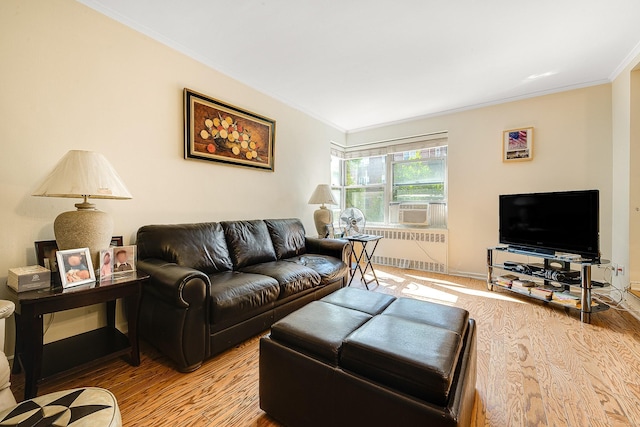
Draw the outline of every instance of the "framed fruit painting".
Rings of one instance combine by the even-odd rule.
[[[244,110],[185,88],[184,93],[185,147],[185,159],[195,159],[213,161],[231,165],[248,167],[271,171],[274,169],[275,120]]]

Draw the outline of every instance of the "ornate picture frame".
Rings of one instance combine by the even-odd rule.
[[[503,162],[529,161],[533,159],[533,127],[524,128],[505,130],[503,133]]]
[[[195,159],[219,162],[224,164],[247,167],[270,171],[274,170],[275,120],[236,107],[185,88],[184,93],[184,120],[185,124],[184,151],[185,159]]]

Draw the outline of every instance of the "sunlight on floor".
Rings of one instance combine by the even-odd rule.
[[[458,297],[450,293],[438,290],[422,284],[419,284],[415,282],[410,282],[402,291],[403,294],[425,298],[434,302],[444,303],[449,305],[453,305],[458,299]]]
[[[465,294],[506,301],[525,304],[525,301],[499,293],[490,291],[483,291],[474,289],[470,289],[462,285],[451,282],[450,281],[442,280],[426,276],[420,276],[409,274],[405,276],[418,280],[421,280],[429,282],[435,286],[439,286],[448,290]]]
[[[377,275],[380,286],[393,290],[397,289],[399,285],[403,285],[407,280],[403,278],[383,271],[376,271],[376,275]],[[366,274],[365,279],[369,286],[375,286],[375,282],[372,274]],[[373,283],[370,282],[373,281]]]

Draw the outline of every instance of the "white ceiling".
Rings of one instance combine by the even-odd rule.
[[[345,131],[350,131],[396,121],[474,107],[611,81],[640,50],[640,0],[396,0],[150,0],[78,0],[83,3],[248,85]]]

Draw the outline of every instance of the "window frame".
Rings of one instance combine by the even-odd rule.
[[[368,188],[383,188],[383,222],[374,222],[366,221],[369,225],[384,227],[406,227],[406,225],[391,222],[390,213],[392,203],[405,204],[412,204],[411,202],[393,202],[393,195],[394,180],[393,171],[393,165],[397,164],[422,162],[433,159],[438,160],[444,160],[443,183],[444,188],[442,199],[434,199],[426,201],[415,202],[413,204],[444,203],[448,208],[448,143],[436,146],[394,151],[383,154],[377,153],[367,156],[361,156],[349,158],[332,154],[332,157],[339,160],[340,174],[340,185],[336,185],[332,178],[331,189],[340,191],[340,204],[337,215],[334,215],[334,225],[339,226],[339,213],[346,209],[347,189]],[[346,162],[353,159],[369,157],[378,157],[383,155],[385,163],[385,174],[384,183],[380,184],[370,184],[346,185]],[[432,156],[425,158],[405,160],[394,160],[394,155],[403,152],[420,151],[434,149],[445,148],[444,155]],[[448,223],[448,215],[446,215],[445,223]],[[432,228],[432,226],[426,226],[426,228]]]

